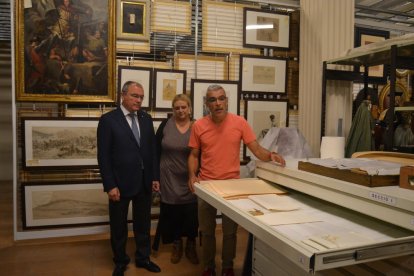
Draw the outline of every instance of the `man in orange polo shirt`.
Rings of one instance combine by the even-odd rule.
[[[263,161],[275,161],[285,167],[285,161],[282,156],[267,150],[260,146],[252,129],[244,118],[228,112],[228,99],[222,86],[214,84],[207,87],[206,100],[206,104],[209,109],[210,114],[195,122],[192,128],[189,144],[191,150],[188,161],[189,173],[189,189],[194,192],[194,183],[204,180],[215,180],[236,179],[240,178],[240,165],[239,154],[241,140],[245,143],[251,152],[259,159]],[[217,210],[206,202],[199,198],[198,201],[199,223],[200,229],[203,235],[202,260],[205,268],[203,275],[215,275],[215,259],[216,245],[215,238],[216,216]],[[223,214],[222,219],[223,242],[222,249],[222,276],[234,275],[233,266],[233,260],[235,255],[237,232],[237,224]],[[201,160],[198,159],[201,152]]]

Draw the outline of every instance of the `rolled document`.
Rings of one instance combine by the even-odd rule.
[[[322,139],[320,150],[320,154],[321,158],[344,158],[345,146],[345,138],[343,137],[324,136]]]

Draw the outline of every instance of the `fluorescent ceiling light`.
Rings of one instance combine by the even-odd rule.
[[[264,24],[262,25],[248,25],[246,26],[246,30],[250,30],[263,29],[271,29],[273,28],[273,24]]]

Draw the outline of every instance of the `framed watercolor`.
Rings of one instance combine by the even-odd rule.
[[[23,168],[30,169],[40,168],[44,169],[77,168],[98,168],[97,157],[96,134],[98,123],[98,118],[72,118],[68,119],[56,118],[21,118],[22,122],[23,140],[22,144],[23,148]]]
[[[288,50],[290,47],[290,14],[284,14],[271,11],[263,11],[256,9],[248,8],[244,8],[243,19],[243,25],[244,29],[243,36],[243,46],[250,48],[267,48],[284,49]]]
[[[101,1],[85,0],[83,1],[53,1],[60,4],[54,5],[52,0],[47,2],[53,4],[27,4],[33,1],[15,1],[15,17],[16,21],[15,36],[15,61],[16,101],[67,102],[97,102],[106,103],[115,101],[114,84],[113,76],[115,71],[115,37],[114,33],[115,17],[115,4],[114,0]],[[40,22],[42,22],[42,27],[35,28]]]
[[[355,32],[355,47],[358,47],[386,40],[390,37],[389,31],[377,30],[364,28],[356,27]],[[386,83],[386,67],[383,65],[378,65],[376,66],[370,66],[368,69],[368,81],[374,81],[379,82]],[[364,72],[364,67],[362,66],[356,69],[360,72]]]
[[[150,32],[149,30],[150,20],[150,0],[117,0],[118,5],[117,6],[117,39],[126,40],[149,40],[149,36]]]
[[[260,141],[266,134],[268,130],[272,127],[288,127],[288,100],[275,100],[271,101],[255,100],[246,100],[245,103],[245,117],[251,127],[256,135],[258,141]],[[244,160],[253,155],[245,146],[244,155]]]
[[[205,98],[207,89],[210,85],[215,84],[221,85],[225,91],[228,99],[228,111],[235,114],[239,114],[240,103],[239,82],[235,81],[206,80],[202,79],[191,79],[191,95],[193,114],[193,119],[199,119],[209,114],[209,110],[205,104]]]
[[[89,181],[72,181],[68,182],[60,181],[56,181],[48,183],[38,182],[30,182],[22,183],[22,204],[23,228],[26,229],[75,226],[109,224],[108,207],[108,197],[103,191],[103,187],[102,183],[88,180]],[[153,200],[151,208],[151,215],[152,219],[157,219],[159,214],[159,201]],[[132,209],[130,204],[128,215],[128,221],[132,223]]]
[[[263,57],[240,55],[240,71],[239,78],[241,81],[241,90],[243,93],[248,92],[273,93],[286,93],[287,87],[287,59],[281,58]]]
[[[154,93],[153,97],[154,101],[154,110],[163,111],[171,111],[173,98],[178,94],[186,94],[186,70],[175,70],[155,69],[154,74]]]
[[[152,68],[141,67],[125,66],[118,66],[118,103],[121,104],[121,91],[124,84],[128,81],[134,81],[139,83],[143,86],[144,90],[144,99],[142,103],[142,108],[149,109],[151,104],[152,96],[152,75],[153,71]]]

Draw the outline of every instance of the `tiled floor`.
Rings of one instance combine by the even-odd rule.
[[[113,267],[111,250],[107,235],[39,240],[14,242],[12,236],[12,193],[11,184],[0,182],[0,212],[1,216],[0,223],[0,275],[15,276],[33,276],[37,275],[48,276],[63,276],[67,275],[76,276],[93,275],[100,276],[111,275]],[[201,265],[192,265],[185,257],[177,264],[170,263],[171,245],[161,245],[157,255],[151,259],[160,266],[163,271],[159,274],[150,273],[145,270],[136,268],[132,262],[124,275],[163,275],[186,276],[200,275],[203,269]],[[235,269],[236,275],[241,275],[247,241],[247,232],[239,227],[237,254],[235,262]],[[217,255],[216,260],[218,265],[220,264],[221,246],[221,230],[218,226],[217,235]],[[133,239],[130,237],[127,248],[128,254],[132,257],[135,249]],[[216,269],[220,273],[220,266]]]

